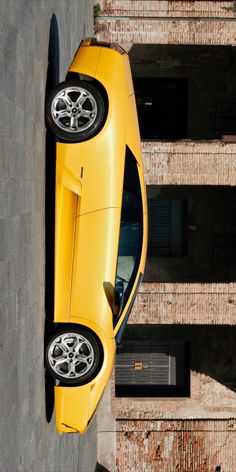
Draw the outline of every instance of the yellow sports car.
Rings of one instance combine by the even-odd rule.
[[[66,81],[55,87],[46,100],[46,123],[57,137],[56,168],[55,251],[54,321],[56,330],[46,346],[45,360],[47,369],[56,380],[55,393],[56,419],[58,432],[85,432],[88,426],[112,371],[117,346],[130,313],[144,271],[147,242],[147,208],[137,113],[129,61],[127,53],[118,45],[98,42],[94,39],[86,39],[81,44],[68,71]]]

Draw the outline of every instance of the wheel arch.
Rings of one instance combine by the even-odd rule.
[[[96,335],[96,339],[99,338],[102,348],[102,362],[100,368],[99,374],[97,375],[102,375],[109,365],[116,351],[116,343],[113,330],[110,333],[110,335],[103,330],[98,324],[90,320],[83,318],[79,317],[71,319],[67,322],[59,322],[55,323],[59,328],[64,325],[68,327],[71,326],[80,326],[85,329],[86,329],[94,335]]]
[[[67,330],[73,330],[73,328],[78,329],[80,328],[85,331],[90,333],[90,334],[94,336],[94,337],[98,343],[102,356],[102,362],[103,364],[104,356],[104,348],[103,343],[101,339],[97,333],[90,327],[86,325],[81,323],[71,322],[64,322],[60,323],[56,322],[54,328],[54,333],[56,333],[56,332],[64,329]]]
[[[109,102],[108,95],[106,89],[102,83],[93,77],[91,76],[72,71],[68,71],[68,72],[65,79],[66,81],[75,80],[84,80],[91,81],[92,83],[98,90],[101,94],[104,100],[106,114],[103,126],[104,126],[108,113]]]

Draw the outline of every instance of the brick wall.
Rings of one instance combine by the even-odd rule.
[[[234,157],[236,153],[236,144],[226,144],[221,141],[181,141],[172,142],[143,142],[142,145],[146,184],[165,185],[236,185],[236,161]]]
[[[137,472],[181,472],[235,472],[236,428],[236,422],[234,418],[229,420],[201,421],[203,420],[192,421],[117,421],[117,472]]]
[[[167,324],[171,323],[190,324],[236,324],[236,284],[208,283],[143,283],[141,287],[133,308],[130,320],[131,323],[154,323]],[[142,143],[145,177],[146,183],[156,185],[236,185],[236,162],[235,158],[236,144],[225,144],[221,141],[204,142],[184,141],[175,142],[146,142]]]
[[[100,14],[102,16],[133,16],[156,17],[201,17],[224,18],[234,18],[236,15],[235,3],[233,0],[225,1],[214,1],[210,0],[206,1],[198,0],[194,1],[190,0],[183,1],[149,0],[104,0],[100,2],[102,8]]]
[[[142,283],[133,308],[129,321],[131,323],[162,324],[203,324],[216,325],[223,324],[236,325],[236,283],[231,283],[227,284],[221,283],[158,283]]]
[[[234,20],[236,16],[235,2],[231,1],[225,2],[198,1],[194,2],[156,1],[107,1],[102,2],[102,9],[99,16],[96,20],[95,29],[100,39],[113,42],[124,43],[192,44],[219,45],[236,45],[235,25]]]
[[[181,44],[204,45],[236,45],[235,23],[222,20],[218,21],[171,19],[162,20],[154,18],[149,20],[141,18],[110,18],[102,19],[102,17],[96,21],[96,32],[100,40],[111,42],[116,42],[121,44],[125,43],[164,44]]]

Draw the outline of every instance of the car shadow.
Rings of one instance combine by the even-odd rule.
[[[45,322],[44,341],[45,345],[53,330],[54,294],[54,239],[55,217],[55,174],[56,152],[56,140],[54,135],[47,129],[45,143],[45,178]],[[48,59],[48,64],[46,82],[45,101],[47,96],[59,81],[59,43],[58,22],[55,14],[53,14],[50,21],[49,36]],[[45,410],[47,422],[51,421],[54,408],[54,380],[45,370]]]
[[[99,463],[97,463],[95,469],[95,471],[93,472],[110,472],[108,469]]]

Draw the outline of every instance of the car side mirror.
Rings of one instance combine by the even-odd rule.
[[[117,281],[115,286],[114,295],[113,310],[113,314],[118,317],[119,317],[122,311],[124,299],[124,282],[122,281]]]

